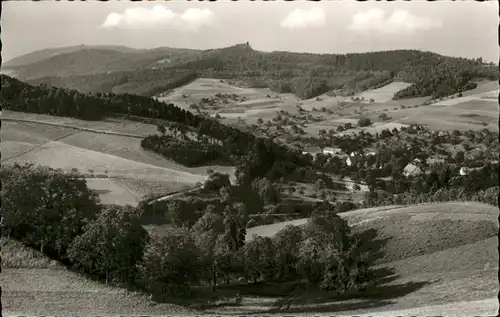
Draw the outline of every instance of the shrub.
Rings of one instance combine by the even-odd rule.
[[[385,121],[389,119],[389,116],[385,113],[383,113],[379,115],[379,119],[383,121]]]
[[[363,118],[359,120],[358,123],[359,126],[362,127],[368,126],[372,124],[371,120],[368,118]]]

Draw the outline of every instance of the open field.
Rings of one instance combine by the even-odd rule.
[[[24,269],[33,269],[62,268],[61,264],[56,261],[50,259],[41,253],[33,249],[25,247],[22,243],[2,236],[0,239],[0,254],[2,261],[2,268],[17,269],[23,268]]]
[[[497,217],[497,211],[495,207],[485,204],[469,202],[471,203],[452,203],[424,204],[404,207],[400,206],[389,206],[356,210],[339,214],[343,218],[357,231],[362,231],[370,229],[377,229],[380,239],[388,239],[381,262],[389,262],[439,251],[449,248],[478,242],[496,235],[498,230]],[[288,224],[301,225],[306,223],[308,219],[300,219],[292,221],[250,228],[247,234],[248,239],[254,234],[265,236],[272,236]],[[409,225],[412,229],[408,230]]]
[[[367,102],[371,99],[378,103],[386,102],[392,100],[394,94],[401,90],[406,88],[411,85],[411,83],[399,82],[392,82],[392,83],[376,89],[367,90],[354,96],[365,99],[365,102]]]
[[[194,111],[188,107],[192,104],[198,104],[204,98],[211,98],[216,100],[217,108],[207,107],[201,111],[212,115],[219,114],[222,118],[222,122],[233,123],[239,116],[249,123],[255,123],[260,116],[266,120],[271,118],[280,110],[294,110],[300,99],[291,94],[281,94],[273,92],[267,88],[244,88],[235,86],[230,84],[226,81],[210,78],[200,78],[186,85],[175,89],[165,96],[157,97],[158,100],[168,103],[173,103],[177,106]],[[217,94],[226,95],[235,95],[239,100],[232,100],[224,97],[220,98],[216,97]]]
[[[166,100],[187,99],[181,96],[186,95],[188,99],[193,99],[193,100],[205,98],[218,93],[225,94],[235,94],[244,96],[250,99],[255,99],[258,97],[264,97],[268,94],[273,96],[280,95],[266,88],[244,88],[229,84],[227,80],[223,80],[212,78],[199,78],[194,81],[181,87],[175,89],[170,93],[167,96],[159,98],[159,100]]]
[[[451,104],[447,106],[432,105],[428,107],[423,107],[413,114],[397,120],[397,122],[408,124],[420,124],[425,125],[429,128],[436,130],[480,130],[486,128],[492,131],[498,132],[498,102],[493,100],[471,100],[463,103]],[[393,114],[388,113],[389,117]]]
[[[0,278],[2,285],[2,306],[4,315],[55,315],[102,316],[131,315],[149,315],[194,314],[195,312],[179,306],[170,304],[158,304],[152,301],[146,296],[121,289],[106,286],[100,283],[89,280],[75,273],[62,268],[57,269],[3,269]]]
[[[137,206],[139,202],[142,197],[123,185],[116,181],[112,179],[106,178],[87,178],[86,180],[88,188],[92,189],[94,191],[100,195],[101,203],[106,204],[126,205]]]
[[[491,94],[492,91],[498,91],[499,87],[498,81],[483,81],[478,83],[478,86],[474,89],[467,91],[463,92],[463,96],[466,96],[480,94]]]
[[[232,167],[224,166],[210,166],[193,168],[185,167],[180,164],[169,160],[151,151],[147,151],[142,148],[140,143],[140,139],[126,137],[114,135],[104,135],[83,131],[61,140],[66,144],[80,148],[107,154],[150,165],[195,174],[205,175],[208,168],[219,171],[223,171],[232,174],[234,173]]]
[[[204,181],[205,177],[201,175],[193,174],[150,165],[95,151],[87,150],[72,146],[66,144],[58,141],[54,141],[43,145],[34,150],[17,157],[14,159],[6,160],[3,164],[11,164],[15,162],[20,164],[30,162],[41,165],[68,170],[75,168],[83,172],[91,172],[102,174],[106,174],[112,177],[139,178],[156,181],[160,181],[164,180],[192,184],[200,181]]]
[[[64,125],[84,129],[89,129],[106,132],[111,132],[135,135],[144,137],[151,134],[157,133],[157,129],[156,125],[148,124],[122,119],[116,119],[112,118],[101,121],[87,121],[73,118],[63,117],[59,117],[41,114],[18,112],[8,110],[4,110],[2,114],[2,119],[6,121],[10,119],[17,120],[15,119],[35,121],[41,123],[46,123],[58,125]]]
[[[200,102],[204,98],[213,98],[217,94],[234,94],[247,100],[260,100],[259,106],[264,106],[271,105],[279,100],[288,99],[298,99],[292,95],[276,93],[267,88],[244,88],[235,86],[230,84],[225,80],[210,78],[199,78],[194,81],[184,86],[175,89],[163,96],[158,96],[157,99],[167,103],[173,103],[178,106],[184,108],[188,108],[191,104]],[[237,104],[237,102],[231,102],[227,104],[228,107]],[[270,101],[267,104],[266,100]],[[250,102],[246,104],[253,104]]]
[[[364,315],[376,317],[410,316],[439,316],[456,317],[479,316],[495,316],[497,312],[498,301],[497,298],[487,298],[489,299],[472,301],[454,302],[449,304],[437,305],[428,305],[420,307],[405,309],[382,311],[367,310],[361,311],[354,311],[346,313],[344,312],[335,315],[341,317],[350,317],[356,315]],[[322,316],[326,316],[326,314],[319,314]]]
[[[0,144],[0,148],[2,155],[2,161],[6,160],[14,156],[19,155],[25,152],[40,146],[48,142],[64,138],[74,133],[78,132],[77,130],[60,127],[36,125],[15,122],[3,121],[2,128],[0,134],[2,141]]]
[[[210,166],[195,168],[187,168],[151,152],[143,150],[140,145],[140,139],[126,136],[102,134],[64,127],[42,124],[8,121],[4,121],[0,135],[2,139],[0,146],[3,164],[24,163],[30,162],[55,168],[67,170],[74,168],[85,174],[100,174],[107,175],[108,179],[93,180],[89,183],[90,187],[100,192],[102,201],[108,203],[130,204],[135,205],[137,200],[147,195],[159,195],[189,188],[199,182],[203,182],[206,178],[208,168],[234,175],[234,167]],[[47,116],[44,120],[49,120],[57,123],[58,118]],[[91,127],[90,123],[84,122]]]
[[[192,104],[198,104],[202,98],[213,98],[213,106],[206,106],[199,110],[213,116],[218,113],[223,123],[239,125],[241,119],[248,124],[256,124],[259,118],[268,121],[272,120],[278,111],[285,111],[293,115],[299,115],[296,108],[298,104],[315,117],[320,117],[319,121],[312,121],[308,119],[304,128],[306,135],[316,136],[321,129],[335,129],[339,126],[348,122],[355,126],[360,118],[370,118],[374,125],[363,128],[353,128],[340,134],[356,133],[362,130],[373,134],[379,133],[384,129],[391,129],[404,127],[413,124],[422,124],[437,130],[467,130],[471,129],[476,130],[487,128],[493,131],[497,131],[497,101],[491,98],[498,96],[498,83],[491,81],[480,82],[478,87],[461,97],[450,97],[426,106],[422,104],[429,101],[430,97],[417,98],[398,100],[391,100],[394,93],[409,86],[409,83],[394,82],[380,88],[366,91],[353,97],[364,97],[364,101],[354,101],[349,97],[322,95],[316,98],[302,100],[288,94],[281,94],[273,93],[266,89],[241,88],[216,79],[201,78],[158,99],[187,107]],[[217,94],[234,94],[245,100],[226,100],[216,97]],[[384,121],[379,118],[382,113],[388,114],[389,119]],[[369,103],[370,98],[374,98],[374,103]]]
[[[105,286],[104,284],[92,281],[70,271],[60,264],[48,258],[39,252],[24,246],[19,242],[2,237],[0,253],[2,258],[2,273],[0,277],[0,282],[2,286],[2,313],[9,316],[34,314],[38,315],[72,315],[76,313],[80,316],[90,316],[103,315],[107,316],[137,314],[149,315],[170,314],[184,314],[193,312],[185,308],[168,304],[158,304],[149,300],[147,296],[131,292],[124,289]]]
[[[498,230],[496,207],[478,203],[442,203],[411,206],[390,206],[350,211],[339,215],[348,220],[355,232],[368,232],[375,229],[378,234],[374,246],[382,244],[382,255],[378,260],[378,268],[392,268],[397,273],[379,288],[385,293],[377,300],[364,300],[348,302],[325,301],[321,303],[314,302],[300,296],[289,300],[283,313],[316,313],[342,311],[341,316],[368,314],[374,316],[388,316],[399,312],[424,314],[428,313],[437,314],[450,312],[451,316],[467,316],[466,311],[453,310],[451,303],[457,303],[489,299],[496,296],[498,284],[497,278],[498,266],[497,236]],[[304,225],[308,219],[299,219],[293,221],[251,228],[247,232],[247,240],[254,234],[272,236],[287,225]],[[492,315],[497,311],[497,303],[490,303],[485,311]],[[424,308],[430,305],[441,305],[439,306]]]
[[[140,179],[128,178],[114,178],[113,181],[118,184],[127,189],[134,194],[142,199],[148,196],[156,196],[167,195],[176,192],[193,188],[195,186],[192,184],[181,184],[177,182],[173,181],[157,181]]]

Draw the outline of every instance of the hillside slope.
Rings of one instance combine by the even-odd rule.
[[[19,78],[30,79],[32,84],[42,83],[85,91],[112,91],[131,92],[149,95],[174,88],[185,83],[178,76],[196,76],[238,80],[243,84],[258,87],[268,87],[277,92],[291,92],[302,98],[311,98],[329,91],[341,89],[343,94],[351,94],[369,89],[381,87],[395,80],[416,84],[407,88],[404,93],[399,93],[398,98],[451,94],[464,89],[470,81],[479,78],[498,79],[498,69],[475,60],[442,56],[438,54],[413,50],[402,50],[349,54],[313,54],[282,52],[267,53],[254,50],[248,45],[242,44],[225,48],[204,51],[186,50],[146,50],[135,53],[121,53],[99,50],[82,50],[50,57],[31,64],[15,68]]]
[[[339,214],[342,218],[346,219],[355,232],[362,232],[374,228],[377,232],[378,239],[387,239],[384,249],[384,257],[379,261],[383,263],[390,262],[440,251],[459,246],[478,242],[496,235],[498,231],[497,210],[494,206],[480,203],[470,202],[465,203],[458,202],[454,203],[445,203],[425,204],[410,206],[390,206],[356,210]],[[253,234],[271,237],[287,225],[306,225],[307,218],[251,228],[247,230],[247,239],[251,239]]]
[[[195,168],[187,168],[143,149],[140,144],[141,139],[128,136],[98,133],[80,129],[93,129],[118,133],[121,132],[147,135],[156,131],[156,127],[148,124],[125,121],[104,121],[93,122],[42,115],[13,112],[6,110],[4,116],[7,120],[3,122],[1,148],[2,156],[2,164],[33,163],[68,170],[75,168],[85,175],[106,175],[105,179],[94,179],[89,182],[89,186],[99,192],[103,203],[129,204],[136,205],[140,199],[147,195],[166,194],[194,186],[198,182],[202,182],[207,178],[207,168],[234,174],[232,167],[206,166]],[[30,118],[32,122],[19,122],[15,119],[26,120]],[[63,122],[64,127],[56,125]]]
[[[333,301],[326,299],[317,303],[309,296],[293,297],[285,301],[277,301],[272,312],[265,315],[287,315],[334,314],[340,316],[362,315],[379,316],[406,315],[426,315],[467,316],[469,312],[489,314],[493,315],[497,308],[496,303],[491,300],[497,293],[498,252],[496,215],[496,207],[475,203],[443,203],[414,206],[392,206],[351,211],[341,214],[356,228],[366,230],[374,229],[379,231],[377,242],[390,235],[400,240],[406,235],[413,244],[403,246],[425,251],[422,255],[409,254],[397,244],[386,244],[385,251],[400,252],[400,259],[384,263],[378,267],[395,268],[395,275],[391,276],[377,289],[378,297],[373,299],[358,299],[346,301]],[[95,283],[56,267],[48,268],[50,263],[39,259],[36,264],[22,265],[18,264],[3,270],[0,280],[4,291],[3,304],[6,314],[69,314],[76,311],[81,315],[91,315],[112,316],[120,314],[162,315],[194,313],[174,305],[157,305],[142,296]],[[443,233],[457,241],[453,245],[446,240],[439,250],[430,248],[426,238],[429,232]],[[266,298],[254,298],[253,307],[267,306]],[[249,308],[230,307],[232,314],[248,313]],[[452,224],[467,222],[472,235]],[[3,263],[14,263],[5,251],[9,248],[2,248]],[[443,231],[451,225],[441,223],[445,218],[452,221],[450,231]],[[224,315],[227,311],[222,307],[217,309],[217,315]],[[429,231],[412,230],[420,225]],[[24,254],[35,254],[37,252],[24,250]],[[405,221],[401,220],[402,215],[408,215]],[[438,242],[437,237],[433,237],[433,241]],[[29,306],[25,298],[30,300]],[[23,247],[13,245],[19,249]]]
[[[49,76],[60,77],[65,77],[79,75],[88,75],[102,73],[109,73],[119,71],[124,71],[137,70],[145,68],[161,68],[183,62],[191,61],[199,56],[202,52],[195,50],[170,48],[166,47],[145,50],[143,49],[136,49],[120,46],[82,46],[69,47],[43,50],[17,57],[6,62],[2,67],[16,71],[18,78],[25,80]]]
[[[376,230],[377,240],[385,241],[382,251],[383,255],[378,259],[378,263],[384,263],[393,262],[430,254],[448,249],[481,242],[497,235],[498,231],[498,210],[493,206],[481,203],[469,202],[463,203],[459,202],[453,203],[438,203],[409,206],[390,206],[356,210],[339,214],[342,218],[346,219],[355,232],[361,233]],[[247,230],[247,239],[252,239],[253,234],[270,237],[288,225],[296,225],[301,226],[307,224],[307,218],[251,228]]]
[[[24,246],[19,242],[2,238],[1,242],[2,272],[0,276],[0,282],[2,286],[2,312],[4,316],[29,315],[50,315],[107,316],[138,314],[144,315],[177,314],[194,314],[194,311],[172,304],[158,304],[152,301],[146,296],[123,289],[111,287],[87,279],[76,273],[70,271],[36,251]]]
[[[464,312],[452,309],[449,304],[492,299],[497,295],[498,289],[497,275],[498,271],[498,211],[496,207],[479,203],[441,203],[410,206],[390,206],[356,210],[340,214],[365,241],[370,241],[366,248],[377,254],[378,269],[393,269],[395,274],[386,278],[376,291],[378,295],[375,300],[329,301],[316,302],[307,293],[290,299],[288,304],[281,306],[281,312],[295,314],[306,313],[333,313],[344,316],[355,315],[388,316],[392,315],[421,314],[460,316],[467,316]],[[295,225],[305,225],[307,218],[278,224],[249,228],[247,238],[254,233],[266,236],[272,236],[288,224]],[[491,303],[485,311],[491,314],[496,313],[497,305],[493,308]]]
[[[88,46],[81,45],[77,46],[71,46],[67,47],[51,48],[34,51],[30,53],[15,57],[9,60],[2,63],[2,68],[14,68],[31,64],[36,63],[49,58],[62,54],[69,54],[73,53],[78,52],[85,49],[103,49],[111,51],[126,53],[135,52],[135,49],[122,46]]]

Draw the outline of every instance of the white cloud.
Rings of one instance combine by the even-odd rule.
[[[155,29],[169,27],[180,29],[197,30],[202,26],[210,24],[213,20],[214,16],[211,10],[205,9],[190,8],[183,13],[176,13],[162,5],[156,5],[151,8],[143,8],[139,7],[126,9],[123,13],[118,13],[114,12],[108,15],[101,27],[109,29],[115,28],[134,29]]]
[[[298,29],[310,27],[317,27],[325,25],[326,19],[325,14],[323,10],[318,8],[311,8],[313,9],[305,10],[297,9],[289,13],[286,17],[281,23],[282,27],[293,30],[294,29]]]
[[[405,10],[396,10],[389,16],[387,16],[385,11],[380,9],[371,9],[364,12],[360,12],[354,15],[351,23],[349,27],[349,30],[361,32],[370,31],[374,31],[387,34],[406,33],[411,33],[422,30],[428,30],[441,27],[443,22],[427,17],[417,16]]]

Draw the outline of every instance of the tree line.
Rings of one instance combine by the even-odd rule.
[[[484,65],[480,59],[472,59],[448,57],[433,53],[414,50],[401,50],[348,54],[313,54],[282,52],[265,53],[256,51],[245,45],[238,45],[205,52],[198,58],[155,70],[149,69],[119,72],[113,72],[109,74],[87,75],[71,77],[52,77],[34,80],[33,83],[45,83],[63,87],[83,89],[84,92],[124,92],[148,95],[161,92],[162,87],[175,88],[174,85],[183,85],[183,75],[188,80],[192,74],[214,78],[240,80],[254,87],[268,87],[277,92],[292,93],[304,99],[315,97],[328,91],[341,89],[346,93],[355,93],[366,89],[377,88],[396,80],[414,83],[413,85],[395,95],[394,99],[428,96],[439,97],[471,89],[471,80],[478,78],[498,79],[498,68]]]
[[[209,204],[196,220],[188,224],[182,221],[183,213],[172,214],[172,226],[160,234],[149,234],[141,224],[141,211],[131,207],[105,206],[101,205],[97,196],[88,189],[82,176],[75,172],[66,173],[62,171],[28,164],[1,168],[0,173],[4,180],[3,233],[58,260],[83,274],[100,279],[104,282],[131,287],[151,294],[156,298],[163,301],[196,294],[196,289],[210,287],[215,291],[220,283],[248,283],[292,281],[309,285],[314,288],[342,293],[364,289],[374,283],[370,265],[362,256],[360,241],[350,231],[346,222],[336,215],[334,210],[318,205],[305,228],[287,227],[274,238],[255,237],[251,242],[246,241],[247,214],[243,203],[234,200],[224,178],[213,177],[211,191],[220,188],[217,204]],[[259,194],[267,197],[265,181],[254,185],[262,189]]]

